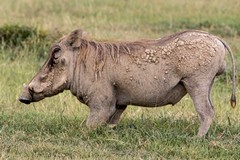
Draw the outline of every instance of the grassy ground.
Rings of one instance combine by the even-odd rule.
[[[67,91],[61,94],[27,106],[19,103],[17,99],[21,92],[22,84],[30,80],[42,64],[47,54],[48,43],[35,39],[20,46],[8,47],[2,42],[0,48],[0,159],[240,159],[240,117],[239,102],[236,109],[231,109],[229,102],[231,91],[231,83],[228,76],[230,67],[226,74],[216,80],[212,93],[212,98],[216,113],[215,120],[206,138],[199,139],[195,137],[199,124],[191,99],[187,96],[175,106],[168,106],[160,108],[143,108],[130,105],[123,115],[122,120],[118,127],[114,129],[104,127],[94,131],[88,130],[85,125],[88,114],[88,108],[80,103]],[[205,0],[200,1],[174,0],[165,1],[157,0],[146,1],[142,0],[116,1],[85,0],[81,1],[74,0],[70,1],[64,0],[60,2],[56,0],[48,1],[38,0],[34,1],[30,0],[0,0],[0,27],[6,24],[12,24],[25,25],[36,28],[55,37],[77,28],[81,28],[89,32],[90,36],[96,39],[136,40],[143,38],[158,38],[164,35],[187,29],[202,29],[220,36],[230,45],[235,55],[238,84],[237,85],[236,94],[239,100],[240,50],[239,42],[240,38],[240,2],[236,0],[209,1]],[[53,38],[43,40],[53,42]]]

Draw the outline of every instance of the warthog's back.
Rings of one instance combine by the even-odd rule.
[[[181,80],[187,77],[193,76],[197,78],[208,79],[223,71],[225,68],[225,50],[223,45],[216,37],[204,32],[189,31],[180,33],[154,41],[148,41],[141,47],[137,50],[131,51],[129,55],[128,54],[120,55],[120,61],[112,69],[114,70],[109,72],[114,74],[114,83],[116,84],[119,98],[118,102],[135,104],[139,105],[154,106],[162,105],[170,103],[175,105],[176,101],[173,97],[182,97],[186,91],[183,87]],[[165,97],[170,97],[174,99],[172,100]]]

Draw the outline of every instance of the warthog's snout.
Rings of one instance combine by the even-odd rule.
[[[29,91],[28,86],[24,84],[23,86],[23,90],[22,94],[19,98],[19,101],[26,104],[30,104],[32,101],[32,96]]]

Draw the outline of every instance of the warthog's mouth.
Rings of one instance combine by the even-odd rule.
[[[42,94],[35,94],[29,93],[31,94],[25,95],[24,93],[19,97],[19,101],[26,104],[29,104],[33,102],[37,102],[45,98],[46,97]]]
[[[36,93],[32,91],[29,90],[28,87],[25,87],[21,95],[18,100],[23,103],[26,104],[30,104],[30,103],[39,101],[45,98],[44,94],[43,93],[43,92]]]
[[[30,104],[32,102],[31,99],[27,98],[23,96],[20,96],[19,99],[19,101],[26,104]]]

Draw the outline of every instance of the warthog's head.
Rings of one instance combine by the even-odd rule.
[[[81,40],[84,33],[82,30],[76,30],[69,35],[62,38],[59,42],[55,44],[50,48],[49,55],[43,66],[42,66],[40,70],[27,85],[24,85],[22,94],[19,98],[19,102],[20,101],[26,104],[30,104],[32,102],[36,102],[48,97],[52,96],[64,91],[65,89],[69,89],[74,67],[73,60],[74,62],[74,47],[79,43],[75,40],[77,39]]]

